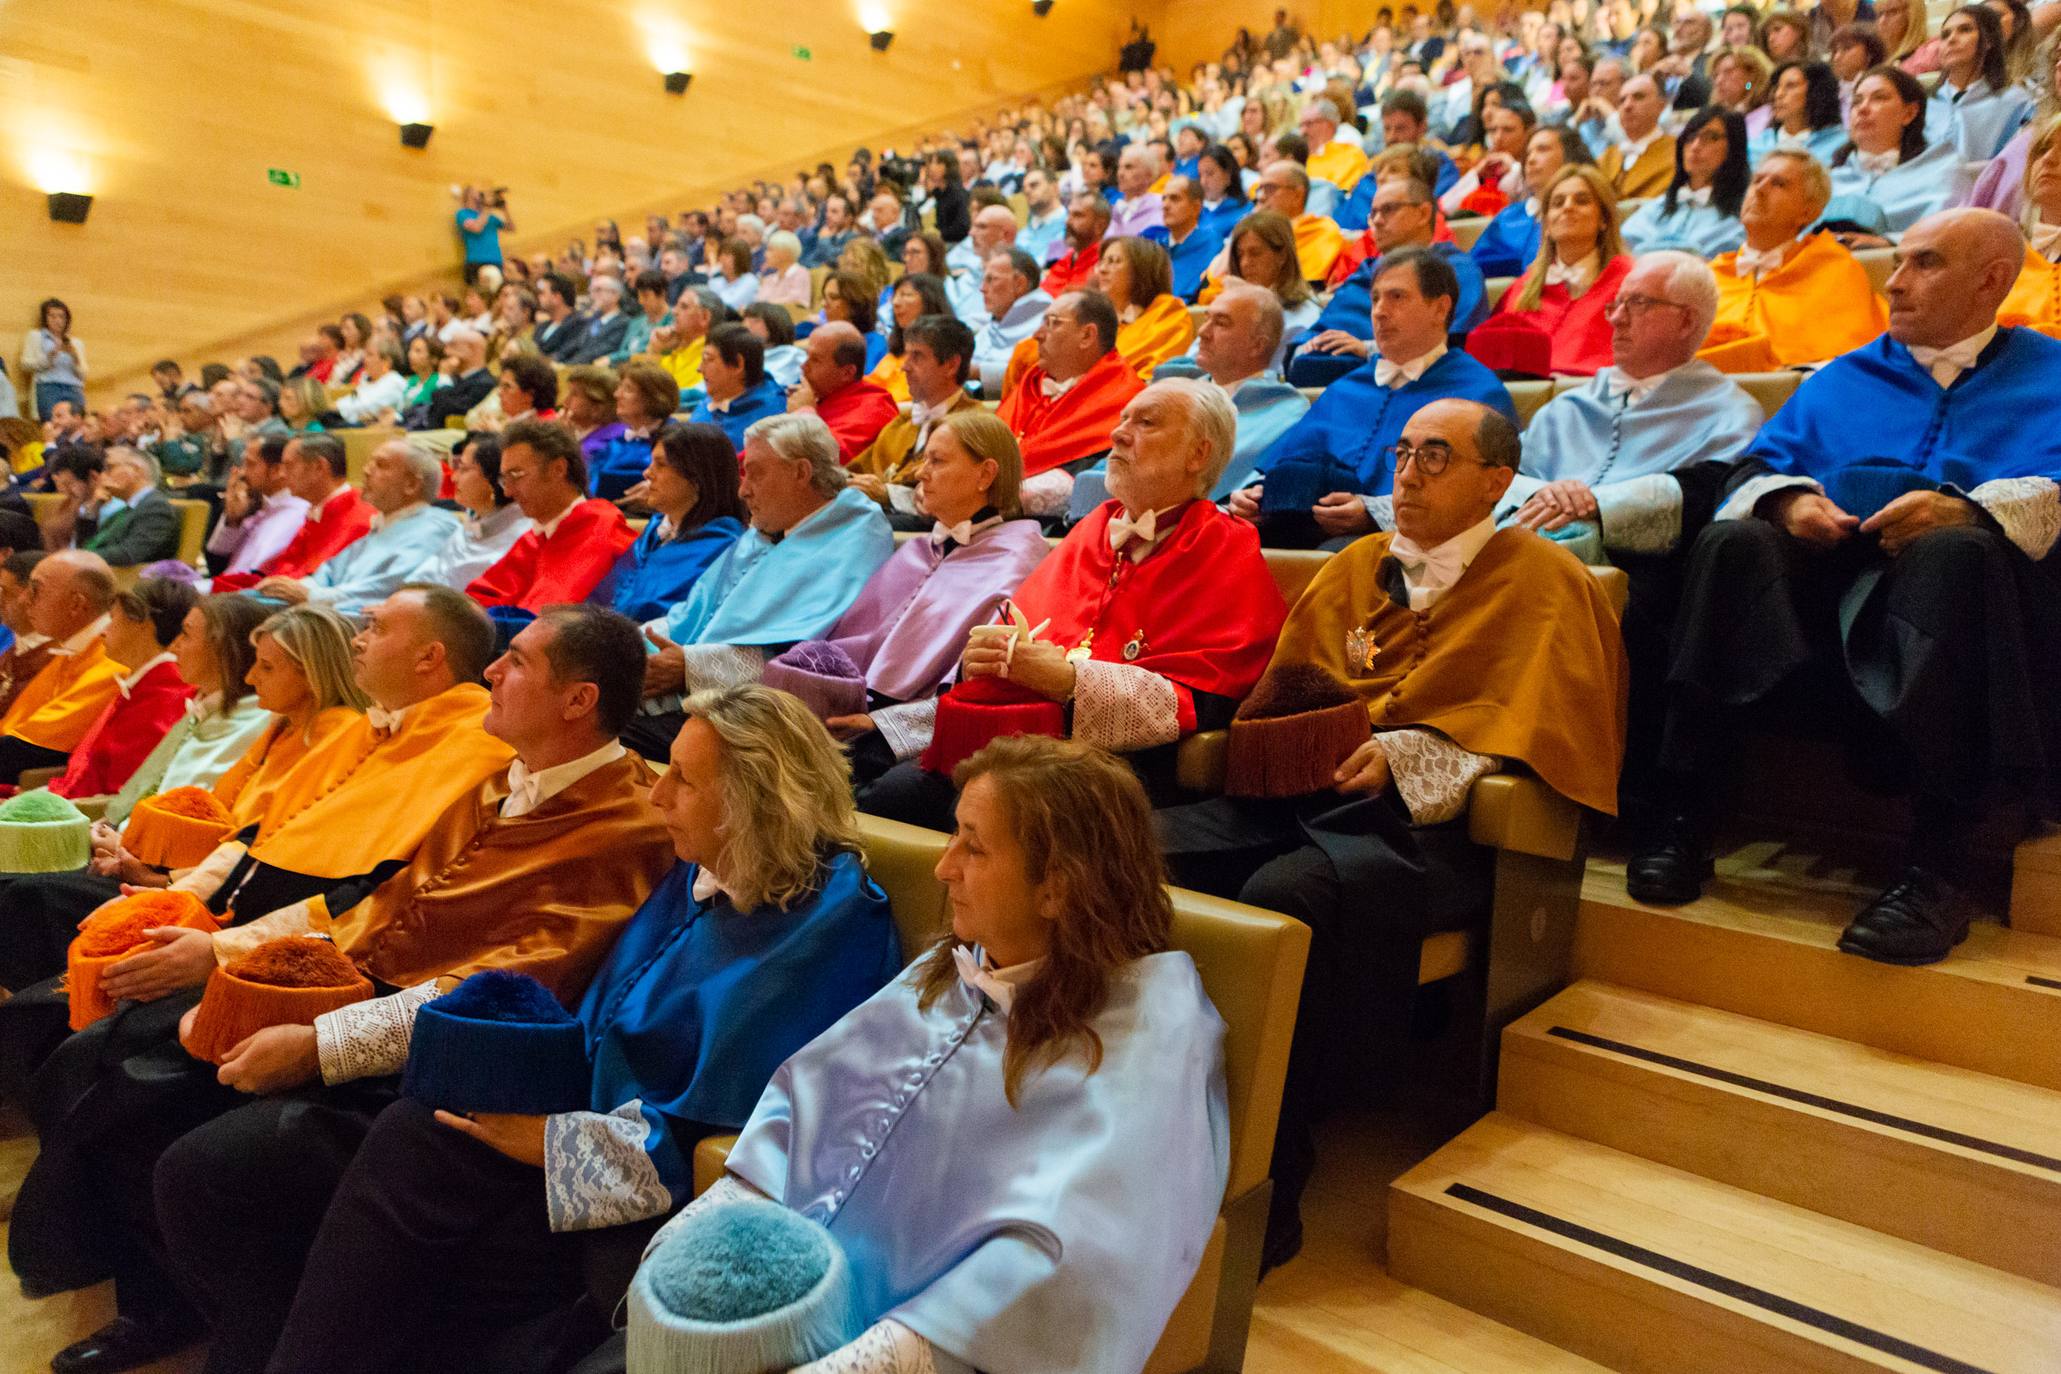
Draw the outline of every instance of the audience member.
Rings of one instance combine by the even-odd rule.
[[[1171,264],[1165,249],[1149,239],[1134,237],[1112,237],[1106,240],[1095,274],[1095,284],[1117,312],[1119,323],[1116,348],[1125,363],[1141,377],[1148,377],[1161,362],[1189,351],[1196,333],[1185,302],[1172,293]]]
[[[185,712],[193,690],[183,681],[171,647],[198,598],[190,583],[147,577],[129,589],[117,592],[109,605],[104,640],[107,658],[121,670],[115,692],[72,750],[62,772],[47,782],[50,791],[68,798],[104,797],[120,789]]]
[[[625,288],[618,278],[597,274],[588,281],[588,293],[592,306],[583,332],[564,360],[575,364],[588,364],[608,360],[621,346],[629,328],[630,318],[622,309]]]
[[[866,341],[858,327],[851,323],[835,321],[820,326],[808,336],[802,373],[811,399],[807,407],[821,419],[832,435],[842,462],[848,463],[875,439],[883,427],[899,414],[899,407],[885,387],[866,379]]]
[[[116,693],[124,665],[111,658],[103,641],[116,588],[109,566],[96,554],[79,549],[56,552],[38,562],[29,575],[27,606],[29,628],[50,647],[45,665],[21,686],[0,719],[0,783],[14,784],[26,768],[60,768]]]
[[[1040,266],[1052,258],[1066,235],[1068,211],[1060,196],[1056,180],[1050,172],[1041,168],[1034,168],[1025,175],[1022,189],[1027,205],[1026,221],[1017,234],[1014,246],[1029,255],[1035,264]]]
[[[736,452],[727,434],[711,424],[695,422],[667,426],[652,446],[639,484],[630,490],[635,500],[655,512],[635,542],[624,553],[593,596],[639,624],[663,616],[672,605],[685,600],[698,576],[743,533],[744,508],[739,498]]]
[[[765,349],[764,362],[765,375],[777,385],[782,394],[783,406],[786,395],[801,385],[803,352],[796,344],[795,324],[785,309],[756,302],[742,313],[741,323],[758,337]]]
[[[307,515],[308,502],[287,487],[283,456],[288,440],[282,435],[269,435],[245,447],[241,461],[231,474],[219,519],[206,544],[207,554],[224,561],[224,572],[250,573],[279,555],[296,536]]]
[[[1853,227],[1846,237],[1849,247],[1883,246],[1921,218],[1945,206],[1954,193],[1959,159],[1951,143],[1928,140],[1925,131],[1926,92],[1916,79],[1895,66],[1883,66],[1866,73],[1857,83],[1848,122],[1850,142],[1835,155],[1829,171],[1834,202],[1825,216]]]
[[[904,352],[907,327],[926,315],[939,316],[953,314],[944,281],[929,271],[907,272],[889,288],[890,303],[889,314],[882,322],[888,329],[886,349],[878,363],[867,373],[867,379],[885,389],[898,406],[909,404],[909,388],[904,369]],[[911,244],[920,243],[928,234],[911,238]]]
[[[1648,75],[1627,77],[1616,101],[1622,135],[1597,157],[1598,170],[1617,200],[1656,196],[1667,189],[1676,164],[1675,140],[1659,125],[1665,102],[1657,82]]]
[[[1940,24],[1939,79],[1926,104],[1924,133],[1927,143],[1951,145],[1960,161],[1977,162],[1995,157],[2031,116],[2036,100],[2007,65],[2007,41],[1996,11],[1983,4],[1967,4],[1953,10]]]
[[[495,392],[496,378],[486,365],[486,341],[478,331],[463,326],[450,332],[444,343],[448,358],[449,381],[434,391],[418,410],[411,410],[403,420],[408,429],[435,431],[445,428],[448,420],[463,416]]]
[[[180,548],[181,517],[159,486],[160,474],[156,460],[143,450],[125,445],[111,445],[105,452],[105,466],[99,481],[100,507],[91,522],[82,517],[75,528],[79,545],[118,567],[134,566],[175,558]]]
[[[34,629],[30,607],[31,575],[35,566],[47,555],[37,547],[10,551],[0,563],[0,622],[11,634],[11,642],[0,653],[0,713],[5,713],[19,693],[52,658],[54,642]]]
[[[1663,195],[1642,205],[1624,221],[1621,232],[1627,252],[1638,253],[1676,248],[1707,260],[1739,247],[1745,236],[1739,217],[1750,179],[1744,121],[1730,112],[1708,106],[1692,115],[1677,137],[1675,177]]]
[[[1548,182],[1543,195],[1544,213],[1542,247],[1522,279],[1505,291],[1488,320],[1468,337],[1468,351],[1506,375],[1587,377],[1608,363],[1610,331],[1603,309],[1614,299],[1631,262],[1623,252],[1616,201],[1600,168],[1567,164]]]
[[[959,410],[980,408],[966,390],[973,346],[972,332],[961,322],[943,313],[919,317],[905,331],[906,376],[912,399],[909,413],[890,421],[848,467],[849,484],[880,503],[890,522],[898,529],[927,530],[934,521],[920,509],[917,496],[928,438],[938,423]]]
[[[1085,289],[1060,296],[1046,312],[1031,345],[1020,346],[1011,369],[1024,368],[1008,385],[996,413],[1018,438],[1024,466],[1023,504],[1032,515],[1055,516],[1066,510],[1075,469],[1110,448],[1110,435],[1124,407],[1145,385],[1116,349],[1119,319],[1107,296]]]
[[[635,538],[619,510],[609,501],[586,496],[587,481],[580,449],[564,426],[528,419],[509,426],[501,435],[498,484],[534,525],[510,547],[508,553],[464,588],[483,607],[501,609],[510,621],[533,616],[549,605],[584,601]]]
[[[306,503],[306,515],[280,552],[247,571],[227,572],[214,578],[214,591],[247,591],[267,577],[306,578],[348,544],[370,532],[374,510],[347,482],[347,453],[340,441],[327,434],[295,436],[286,443],[280,463],[284,487]]]
[[[1201,289],[1206,269],[1223,248],[1224,232],[1203,222],[1201,191],[1193,176],[1177,175],[1170,178],[1162,195],[1163,224],[1169,236],[1165,249],[1169,259],[1172,293],[1184,302],[1193,301]]]
[[[714,424],[722,429],[736,451],[742,451],[744,431],[755,421],[786,411],[786,396],[782,386],[766,372],[767,347],[747,325],[724,324],[710,332],[701,359],[703,394],[689,416],[696,423]]]
[[[621,430],[597,448],[581,445],[589,467],[590,494],[609,501],[620,500],[641,477],[657,437],[669,423],[680,398],[672,374],[652,362],[628,363],[615,378],[613,408]]]
[[[423,581],[433,562],[462,524],[456,515],[434,506],[443,481],[443,466],[433,454],[400,438],[381,445],[370,457],[361,483],[364,499],[374,510],[369,531],[302,577],[269,575],[254,588],[255,594],[288,604],[310,601],[329,605],[344,617],[356,619],[368,606],[384,600],[407,583]]]
[[[1755,167],[1772,150],[1801,151],[1821,161],[1828,161],[1846,141],[1840,84],[1829,66],[1821,62],[1790,61],[1775,70],[1770,81],[1770,96],[1765,109],[1767,119],[1750,138],[1748,150]]]
[[[1133,142],[1125,145],[1118,158],[1116,178],[1117,199],[1111,204],[1110,221],[1104,232],[1105,239],[1140,236],[1151,230],[1164,230],[1160,196],[1150,189],[1162,172],[1157,153],[1148,145]]]
[[[338,415],[346,426],[363,426],[378,422],[385,413],[401,409],[407,403],[408,379],[402,370],[404,361],[398,345],[389,340],[381,340],[367,346],[360,378],[353,392],[340,398],[335,406]]]
[[[1110,226],[1110,205],[1099,193],[1084,192],[1074,196],[1069,205],[1063,242],[1049,258],[1050,264],[1040,283],[1043,293],[1055,300],[1068,292],[1090,285]]]
[[[1053,299],[1040,288],[1036,265],[1021,248],[992,254],[982,275],[982,300],[987,322],[977,329],[973,362],[984,395],[998,398],[1003,392],[1013,352],[1035,333]]]
[[[562,363],[574,362],[590,321],[575,310],[577,289],[571,280],[559,272],[544,274],[536,283],[539,311],[544,318],[536,323],[534,341],[538,352],[550,361]]]

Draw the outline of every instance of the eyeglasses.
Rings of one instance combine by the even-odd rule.
[[[1399,477],[1405,466],[1414,461],[1421,475],[1435,477],[1445,472],[1455,456],[1451,447],[1443,441],[1432,441],[1420,446],[1414,446],[1402,440],[1388,450],[1392,463],[1392,470]]]
[[[1680,303],[1637,294],[1621,293],[1605,306],[1605,317],[1622,312],[1635,315],[1657,308],[1663,307],[1681,309],[1686,311],[1690,308]]]

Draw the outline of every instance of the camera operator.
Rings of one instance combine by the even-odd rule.
[[[516,227],[507,206],[507,187],[497,187],[487,190],[467,185],[460,192],[461,207],[453,218],[464,245],[464,280],[471,285],[482,267],[491,265],[500,270],[503,260],[499,236],[502,229],[513,231]]]

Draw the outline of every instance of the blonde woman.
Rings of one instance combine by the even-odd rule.
[[[2061,116],[2050,116],[2034,128],[2025,160],[2022,225],[2028,240],[2027,255],[2015,285],[1998,313],[2000,324],[2028,326],[2061,339]]]
[[[273,1362],[309,1374],[475,1363],[481,1353],[457,1335],[505,1310],[568,1313],[584,1292],[581,1251],[634,1255],[649,1227],[692,1194],[692,1147],[701,1135],[738,1128],[777,1066],[894,978],[902,960],[885,894],[865,875],[845,760],[823,727],[795,697],[756,684],[696,694],[653,797],[679,861],[630,921],[578,1007],[594,1066],[587,1109],[540,1115],[439,1113],[404,1097],[376,1117],[317,1234]],[[581,1352],[534,1340],[492,1359],[504,1374],[567,1368]]]
[[[279,413],[291,432],[298,434],[323,431],[321,416],[330,410],[327,390],[321,382],[308,375],[288,379],[281,384],[278,401]]]
[[[1605,315],[1631,265],[1621,240],[1619,211],[1610,184],[1593,165],[1568,164],[1548,180],[1541,194],[1542,244],[1522,279],[1507,291],[1484,326],[1469,337],[1468,350],[1492,368],[1535,375],[1590,376],[1612,361],[1612,330]],[[1546,348],[1524,347],[1515,355],[1508,351],[1511,340],[1525,334],[1544,335]]]

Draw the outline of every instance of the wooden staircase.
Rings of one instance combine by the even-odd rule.
[[[1641,1374],[1894,1370],[1955,1374],[2061,1372],[2061,920],[2061,892],[2061,846],[2018,856],[2015,929],[1982,922],[1949,961],[1922,969],[1889,968],[1837,952],[1836,935],[1867,890],[1846,874],[1767,845],[1729,855],[1706,898],[1682,909],[1646,908],[1625,896],[1621,867],[1591,863],[1581,906],[1574,984],[1504,1031],[1496,1109],[1396,1181],[1388,1191],[1388,1271],[1413,1302],[1435,1301],[1603,1369]],[[1377,1369],[1502,1369],[1464,1356],[1449,1363],[1369,1362]]]

